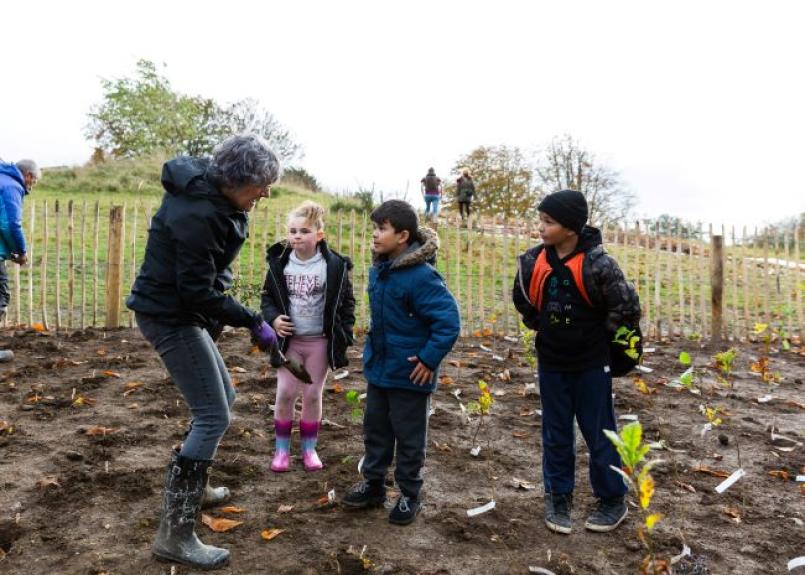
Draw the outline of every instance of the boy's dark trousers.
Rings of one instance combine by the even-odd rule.
[[[608,466],[621,467],[621,460],[614,446],[603,433],[603,429],[617,430],[612,397],[612,377],[602,366],[588,370],[575,372],[562,372],[539,369],[539,383],[542,407],[543,472],[545,491],[558,494],[570,493],[574,490],[575,470],[575,432],[573,421],[574,415],[588,447],[590,456],[589,475],[594,495],[599,498],[610,498],[623,496],[628,490],[622,477]]]
[[[362,469],[363,475],[368,482],[384,481],[388,469],[396,452],[395,480],[403,494],[412,499],[418,499],[423,482],[420,471],[425,462],[428,419],[430,404],[430,394],[411,390],[380,387],[368,384],[364,418],[364,433],[365,453]]]

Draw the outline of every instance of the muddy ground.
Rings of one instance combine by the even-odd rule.
[[[352,421],[345,391],[362,388],[359,349],[352,351],[348,377],[328,383],[320,454],[327,467],[319,473],[305,473],[296,457],[292,473],[277,476],[266,469],[273,446],[269,423],[276,382],[261,355],[251,354],[245,333],[225,333],[219,347],[239,386],[234,421],[221,445],[213,473],[214,483],[228,485],[235,494],[230,504],[246,510],[238,514],[212,509],[209,515],[244,521],[231,531],[216,534],[203,524],[198,530],[205,541],[231,549],[232,564],[221,573],[339,574],[361,573],[427,574],[524,573],[537,566],[561,574],[635,574],[644,553],[635,535],[641,513],[633,503],[629,520],[613,534],[592,534],[583,529],[585,513],[592,501],[586,470],[587,452],[580,441],[573,533],[566,537],[548,532],[542,522],[539,396],[526,385],[535,382],[518,343],[490,338],[461,340],[442,371],[449,380],[434,396],[426,474],[426,507],[416,523],[408,527],[391,526],[383,509],[354,513],[326,502],[331,489],[338,499],[358,477],[356,469],[362,450],[360,426]],[[0,346],[14,349],[17,358],[0,369],[0,573],[130,574],[189,573],[188,569],[154,561],[148,550],[158,522],[161,486],[171,445],[180,441],[189,416],[158,359],[136,331],[52,333],[8,329],[0,333]],[[762,344],[740,344],[733,391],[716,385],[711,356],[716,351],[692,342],[658,343],[645,361],[654,371],[643,376],[655,393],[643,395],[630,377],[615,380],[617,414],[638,416],[651,440],[667,445],[655,454],[668,462],[654,471],[657,487],[652,507],[666,516],[655,529],[654,541],[661,557],[676,555],[686,543],[693,552],[674,566],[674,573],[785,573],[787,560],[805,554],[805,494],[794,478],[805,473],[803,445],[771,437],[771,431],[805,443],[805,358],[797,351],[770,351],[770,366],[783,380],[771,387],[749,370],[750,363],[766,353]],[[475,418],[468,425],[459,405],[477,398],[480,377],[492,384],[496,400],[477,442],[483,448],[476,458],[470,454]],[[701,396],[663,386],[682,372],[677,360],[680,348],[688,350],[699,368]],[[737,445],[746,475],[722,495],[713,490],[724,479],[694,470],[700,466],[729,473],[738,468]],[[727,410],[723,425],[701,437],[705,417],[698,410],[704,401]],[[496,509],[470,518],[467,510],[495,500]],[[269,542],[261,539],[261,531],[274,528],[285,530]],[[755,399],[767,395],[773,399],[759,403]]]

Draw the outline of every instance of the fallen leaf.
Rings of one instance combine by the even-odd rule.
[[[536,414],[536,410],[530,410],[526,408],[526,409],[521,410],[520,414],[518,414],[522,417],[529,417]]]
[[[222,518],[215,518],[207,514],[202,514],[202,522],[206,525],[213,531],[219,533],[228,531],[238,526],[243,524],[243,521],[239,521]]]
[[[93,406],[96,404],[96,400],[82,396],[83,395],[78,395],[73,402],[72,405],[76,407],[87,406]]]
[[[230,372],[235,373],[247,373],[247,370],[241,367],[237,366],[230,368]]]
[[[537,487],[533,483],[514,477],[512,477],[510,484],[516,489],[531,490],[535,489]]]
[[[696,491],[695,487],[690,484],[679,481],[675,481],[674,483],[678,486],[685,490],[689,491],[691,493],[696,493]]]
[[[446,443],[439,443],[436,439],[432,440],[433,445],[439,450],[443,452],[452,452],[452,448]]]
[[[109,377],[120,378],[122,377],[120,373],[109,370],[107,370],[102,372],[102,374]]]
[[[38,332],[42,333],[47,331],[43,323],[32,323],[31,328]]]
[[[45,489],[52,486],[52,487],[61,488],[61,486],[56,477],[57,476],[46,476],[41,479],[36,483],[36,487],[40,489]]]
[[[768,476],[776,477],[784,480],[787,481],[790,479],[790,475],[788,471],[782,470],[773,470],[768,472]]]
[[[494,334],[493,330],[489,328],[484,328],[486,329],[483,329],[482,333],[484,337],[489,337],[494,335]]]
[[[790,400],[786,401],[786,404],[790,406],[795,407],[802,409],[805,409],[805,404],[798,402],[794,400]]]
[[[219,510],[224,513],[242,513],[246,511],[246,509],[244,508],[233,506],[228,506],[220,508],[222,509]]]
[[[735,523],[741,523],[741,516],[739,510],[732,508],[724,508],[722,512],[732,518]]]
[[[460,361],[456,360],[450,360],[449,359],[448,364],[453,366],[460,369],[461,365]]]
[[[261,538],[266,541],[269,541],[276,537],[280,534],[284,532],[284,529],[273,528],[271,529],[266,529],[261,532]]]
[[[530,436],[529,432],[525,431],[512,431],[512,436],[516,438],[525,438]]]
[[[96,350],[96,355],[100,356],[102,357],[106,355],[107,353],[106,349],[102,348],[100,348]]]
[[[294,506],[292,505],[281,504],[278,509],[276,513],[287,513],[291,512],[294,508]]]
[[[454,379],[451,377],[447,375],[442,375],[439,380],[440,384],[445,385],[450,385],[454,384]]]
[[[317,505],[321,507],[331,505],[335,503],[335,491],[336,490],[332,489],[325,495],[321,497],[317,501]]]
[[[500,373],[498,377],[503,381],[506,382],[511,381],[511,375],[510,370],[507,368]]]
[[[482,331],[480,330],[476,330],[472,332],[472,335],[477,338],[483,337],[482,336]]]
[[[143,382],[135,381],[131,381],[124,384],[124,391],[123,395],[127,397],[145,384]]]
[[[698,472],[707,474],[715,477],[722,478],[727,478],[730,474],[726,472],[718,470],[714,470],[704,466],[700,466],[693,469],[694,472]]]
[[[644,379],[637,375],[634,379],[634,384],[640,393],[644,394],[649,395],[655,392],[655,390],[649,387]]]
[[[9,435],[13,434],[14,430],[14,427],[8,422],[4,420],[0,421],[0,433],[4,433]]]
[[[83,433],[88,436],[97,436],[99,435],[104,436],[115,433],[119,429],[100,426],[94,426],[87,428]]]
[[[342,393],[343,391],[343,387],[340,383],[335,383],[329,390],[333,393]]]

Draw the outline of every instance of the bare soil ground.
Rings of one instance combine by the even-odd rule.
[[[261,355],[251,354],[245,333],[225,333],[219,347],[239,386],[234,420],[221,445],[213,474],[214,482],[233,489],[232,504],[245,510],[237,514],[211,508],[209,515],[244,521],[229,532],[215,533],[203,524],[197,529],[205,541],[231,549],[231,565],[221,573],[345,574],[364,573],[423,574],[528,573],[531,566],[563,574],[636,574],[644,552],[635,536],[641,511],[632,503],[630,519],[613,534],[594,534],[583,530],[584,517],[592,501],[586,469],[587,456],[583,441],[579,441],[574,531],[569,537],[551,533],[543,526],[540,451],[540,399],[527,385],[535,382],[518,343],[492,338],[461,340],[441,372],[449,379],[434,395],[426,470],[426,507],[415,524],[406,528],[388,524],[385,509],[353,513],[325,499],[332,489],[338,500],[358,477],[357,465],[362,453],[361,427],[352,421],[344,392],[365,387],[360,370],[360,346],[352,351],[348,377],[328,383],[320,454],[327,467],[319,473],[305,473],[295,457],[293,471],[279,476],[266,470],[274,443],[269,426],[276,382]],[[180,442],[189,414],[156,355],[136,330],[92,331],[53,334],[11,329],[0,332],[0,347],[14,349],[17,359],[0,367],[0,573],[130,574],[187,573],[191,570],[154,561],[148,550],[158,522],[161,486],[171,446]],[[691,342],[657,343],[645,363],[655,370],[643,377],[655,394],[640,393],[631,378],[615,380],[616,412],[639,417],[651,441],[664,441],[667,448],[655,453],[667,463],[654,471],[657,489],[652,506],[665,516],[655,530],[654,541],[661,556],[675,556],[686,543],[693,553],[674,566],[675,574],[785,573],[787,560],[805,553],[805,494],[794,478],[805,473],[804,357],[796,352],[770,352],[770,366],[782,376],[781,384],[769,387],[748,366],[766,351],[760,345],[741,344],[733,391],[718,385],[710,365],[715,351]],[[475,418],[468,424],[459,405],[477,398],[480,377],[492,385],[496,400],[479,439],[482,450],[476,458],[470,454]],[[690,352],[702,375],[701,396],[663,386],[682,371],[676,359],[681,348]],[[713,488],[724,479],[694,470],[699,467],[729,473],[738,468],[737,445],[747,475],[721,495]],[[705,402],[728,411],[723,425],[701,437],[705,420],[698,407]],[[495,500],[495,510],[468,518],[467,510]],[[261,539],[261,531],[273,528],[285,530],[269,542]],[[771,439],[771,430],[798,442]],[[506,368],[511,381],[500,378]]]

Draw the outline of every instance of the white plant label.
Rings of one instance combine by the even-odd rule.
[[[795,568],[805,566],[805,556],[801,556],[796,558],[789,561],[788,564],[788,570],[791,571]]]
[[[349,371],[348,370],[344,370],[344,371],[333,375],[333,379],[336,380],[340,380],[345,378],[349,375]]]
[[[362,468],[364,461],[365,455],[360,458],[360,459],[357,466],[357,470],[359,474],[362,472]]]
[[[636,365],[636,369],[644,373],[652,373],[653,369],[648,367],[641,364]]]
[[[638,415],[636,414],[623,414],[619,416],[619,420],[630,421],[638,421],[639,419]]]
[[[495,508],[496,504],[494,500],[482,506],[467,510],[467,516],[471,517],[479,515],[489,511]]]
[[[481,449],[481,446],[475,446],[470,450],[470,454],[474,457],[478,457],[480,453]]]
[[[732,486],[738,480],[745,475],[745,471],[741,468],[739,468],[728,477],[721,483],[715,487],[715,491],[720,494],[722,493]]]

